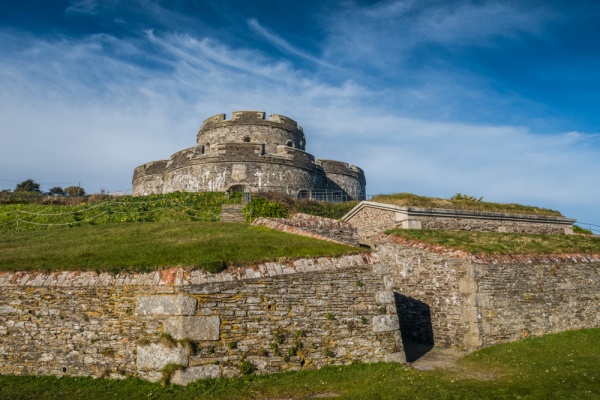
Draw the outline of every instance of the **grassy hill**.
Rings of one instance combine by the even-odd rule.
[[[326,256],[336,256],[364,251],[357,248],[248,225],[216,222],[181,222],[168,222],[90,225],[40,231],[6,232],[0,236],[0,271],[20,271],[94,270],[100,272],[140,271],[145,272],[172,266],[182,266],[204,269],[210,272],[216,272],[228,266],[249,265],[267,261]]]

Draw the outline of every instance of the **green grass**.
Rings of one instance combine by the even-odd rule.
[[[402,238],[411,239],[465,251],[474,254],[495,254],[499,255],[518,254],[558,254],[562,253],[579,254],[600,254],[600,236],[563,235],[524,234],[512,233],[479,232],[459,231],[427,230],[413,230],[393,229],[385,232]]]
[[[131,196],[112,197],[92,196],[89,201],[82,201],[87,198],[63,198],[56,204],[38,204],[33,202],[16,204],[0,204],[0,235],[4,232],[31,230],[43,230],[61,228],[68,226],[78,226],[97,225],[109,223],[197,221],[216,221],[220,219],[221,208],[222,204],[240,203],[240,196],[228,198],[225,193],[213,192],[205,193],[176,193],[135,197]]]
[[[553,216],[561,216],[560,212],[553,210],[531,206],[528,206],[516,204],[494,203],[482,201],[462,200],[456,200],[426,197],[407,193],[400,193],[398,194],[376,195],[371,200],[375,202],[379,202],[401,206],[427,208],[439,208],[465,210],[508,213]]]
[[[87,270],[119,272],[124,271],[149,271],[172,266],[189,266],[215,272],[226,266],[247,265],[267,261],[324,256],[335,256],[362,251],[356,248],[249,225],[214,222],[157,222],[134,224],[111,224],[26,232],[6,232],[0,236],[0,270],[7,271],[41,270],[46,271],[69,270]]]
[[[329,367],[317,370],[228,379],[201,380],[185,387],[173,386],[164,387],[132,378],[120,381],[104,379],[65,377],[32,377],[0,376],[0,398],[45,400],[50,399],[84,399],[88,400],[114,398],[123,399],[263,399],[267,398],[294,399],[314,397],[318,395],[344,399],[570,399],[584,400],[599,398],[600,378],[600,329],[588,329],[526,339],[519,342],[490,347],[469,355],[458,362],[457,366],[449,370],[419,371],[397,364],[357,364],[341,367]]]

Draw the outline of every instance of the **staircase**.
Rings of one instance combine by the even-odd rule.
[[[227,205],[222,205],[221,216],[221,222],[234,222],[241,223],[245,222],[244,216],[242,212],[243,204],[231,204]]]

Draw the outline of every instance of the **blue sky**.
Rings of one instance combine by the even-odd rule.
[[[148,161],[168,158],[172,153],[194,145],[196,133],[203,120],[215,114],[243,110],[261,110],[291,117],[305,128],[308,151],[319,158],[339,159],[362,167],[367,175],[367,194],[405,192],[445,198],[461,192],[498,202],[514,202],[557,209],[567,216],[600,226],[600,22],[600,1],[429,1],[425,0],[353,1],[216,1],[88,0],[54,1],[1,0],[0,9],[0,188],[12,188],[27,177],[42,183],[42,189],[80,183],[89,192],[130,190],[133,168]]]

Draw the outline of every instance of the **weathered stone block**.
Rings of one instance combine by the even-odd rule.
[[[386,291],[380,291],[376,293],[376,300],[378,304],[394,304],[395,300],[393,291],[389,290],[384,290]]]
[[[221,369],[219,365],[204,365],[200,366],[195,366],[187,368],[183,370],[176,371],[173,375],[171,379],[171,383],[181,385],[186,385],[200,379],[213,378],[219,378],[223,375]]]
[[[169,334],[177,340],[188,339],[197,341],[204,340],[219,340],[220,334],[220,316],[180,316],[178,317],[172,317],[167,319],[164,324],[164,332]]]
[[[398,316],[394,315],[382,315],[373,317],[373,332],[382,332],[398,330],[399,328],[399,321]]]
[[[176,295],[164,295],[142,296],[137,296],[136,301],[136,314],[141,315],[194,315],[196,310],[197,304],[196,298],[182,294]]]
[[[188,366],[188,350],[185,346],[168,347],[161,344],[155,344],[154,343],[144,346],[138,346],[137,351],[137,358],[136,365],[138,370],[160,370],[168,364],[175,364],[184,366]]]
[[[384,356],[384,360],[385,362],[406,363],[406,357],[404,352],[398,352],[394,353],[388,354]]]

